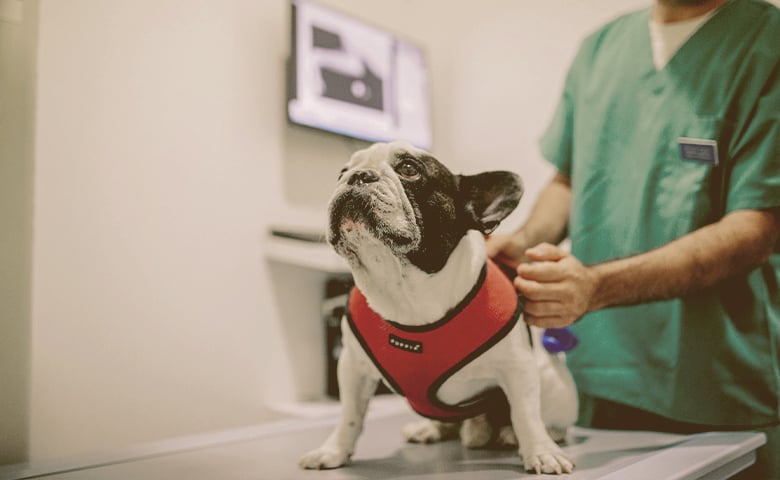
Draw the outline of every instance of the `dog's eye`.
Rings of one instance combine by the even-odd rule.
[[[416,164],[412,160],[406,159],[398,164],[395,169],[398,174],[404,178],[408,180],[415,180],[420,177],[420,172]]]

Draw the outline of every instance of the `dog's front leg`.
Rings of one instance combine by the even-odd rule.
[[[540,377],[532,355],[524,354],[516,364],[502,372],[501,385],[509,401],[511,420],[519,445],[519,452],[527,471],[552,474],[571,473],[574,467],[573,463],[558,445],[551,438],[547,432],[541,416],[541,386]]]
[[[324,469],[335,468],[345,465],[349,460],[354,451],[355,444],[363,428],[364,418],[371,398],[375,392],[379,380],[367,371],[365,360],[361,358],[360,352],[356,352],[344,336],[345,344],[338,361],[338,366],[337,370],[342,413],[340,421],[336,428],[321,446],[303,456],[299,462],[300,467],[308,469]]]

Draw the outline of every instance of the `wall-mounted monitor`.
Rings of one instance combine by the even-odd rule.
[[[288,90],[287,115],[290,122],[369,141],[405,140],[421,148],[430,150],[432,146],[432,132],[428,66],[422,48],[381,28],[308,0],[291,0],[291,53],[288,77]]]

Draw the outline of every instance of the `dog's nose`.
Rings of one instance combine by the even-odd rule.
[[[372,170],[360,170],[352,174],[348,181],[348,185],[358,185],[377,182],[379,178],[378,174]]]

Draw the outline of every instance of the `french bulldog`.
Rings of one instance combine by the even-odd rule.
[[[354,153],[341,172],[328,208],[328,242],[349,264],[355,283],[342,324],[343,346],[337,369],[342,415],[339,424],[322,445],[301,458],[299,466],[309,469],[337,468],[348,463],[363,427],[364,415],[380,380],[407,398],[412,408],[426,418],[405,426],[401,432],[407,441],[427,443],[458,437],[466,447],[507,446],[517,447],[526,471],[552,474],[571,473],[575,465],[558,444],[577,417],[576,389],[562,353],[550,354],[542,346],[542,331],[522,322],[522,306],[510,279],[486,255],[485,239],[518,204],[523,191],[519,177],[510,172],[494,171],[471,175],[456,175],[430,154],[403,142],[379,143]]]

